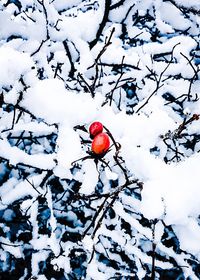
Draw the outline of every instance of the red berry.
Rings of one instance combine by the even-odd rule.
[[[102,132],[95,136],[95,137],[92,142],[92,150],[95,154],[99,154],[97,155],[103,154],[108,151],[109,147],[110,147],[110,143],[109,136],[105,133]]]
[[[95,136],[103,131],[103,126],[101,122],[95,121],[97,122],[94,122],[90,125],[89,130],[91,138],[94,138]]]

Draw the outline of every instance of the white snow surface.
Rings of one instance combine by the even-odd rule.
[[[174,133],[182,123],[183,118],[176,108],[167,107],[162,97],[166,93],[172,93],[176,98],[187,95],[189,88],[193,97],[197,94],[199,89],[198,74],[194,72],[195,64],[191,62],[192,52],[198,45],[198,26],[184,16],[178,8],[165,1],[134,1],[140,15],[144,15],[147,9],[155,8],[155,26],[161,34],[169,36],[166,40],[161,36],[160,42],[149,42],[151,37],[146,28],[141,35],[145,44],[141,46],[136,44],[128,49],[123,46],[118,34],[121,34],[121,15],[127,11],[131,1],[127,1],[124,6],[111,12],[109,21],[102,33],[102,37],[109,36],[111,29],[115,27],[111,44],[100,58],[106,64],[120,64],[124,55],[124,63],[140,68],[128,70],[124,76],[137,81],[138,104],[134,108],[134,114],[127,114],[125,102],[127,98],[124,89],[113,92],[114,105],[104,104],[105,97],[113,88],[113,81],[117,82],[118,76],[111,76],[109,71],[101,79],[101,84],[93,97],[90,92],[72,90],[66,81],[70,70],[70,60],[63,45],[63,40],[67,42],[77,73],[82,74],[87,84],[94,80],[94,70],[87,70],[95,61],[96,56],[102,48],[102,41],[91,50],[89,44],[95,37],[104,13],[104,1],[99,1],[96,10],[85,11],[84,1],[44,1],[46,6],[46,15],[40,12],[41,6],[38,1],[32,20],[30,19],[31,11],[26,13],[27,21],[19,16],[14,16],[17,6],[9,6],[4,14],[0,3],[0,89],[4,94],[4,101],[7,105],[18,106],[22,111],[22,118],[15,124],[17,119],[12,110],[6,112],[0,107],[0,157],[8,162],[8,166],[15,168],[20,165],[41,169],[43,174],[30,176],[28,181],[20,181],[16,178],[9,178],[0,188],[0,209],[4,209],[16,200],[30,197],[21,204],[22,211],[29,209],[30,221],[33,227],[33,239],[30,243],[35,250],[44,250],[33,253],[31,262],[33,276],[38,276],[39,262],[48,258],[49,247],[58,258],[52,260],[52,264],[69,272],[70,266],[67,251],[71,245],[66,243],[65,255],[59,256],[60,246],[56,236],[57,223],[54,214],[51,191],[47,189],[47,203],[50,210],[49,222],[51,229],[50,238],[46,235],[42,237],[38,234],[37,214],[38,208],[37,197],[45,193],[40,185],[47,171],[51,170],[60,179],[75,179],[82,183],[79,192],[85,196],[94,194],[99,178],[96,162],[90,158],[81,162],[81,171],[74,174],[70,171],[73,162],[88,155],[92,145],[83,143],[82,139],[90,140],[87,132],[76,130],[76,126],[83,126],[87,129],[92,121],[100,121],[111,131],[114,138],[121,146],[120,154],[123,158],[130,174],[142,182],[141,201],[137,201],[133,207],[149,220],[160,219],[167,225],[172,225],[180,241],[180,248],[200,258],[200,227],[197,221],[200,211],[200,187],[199,183],[200,149],[199,143],[194,151],[187,151],[186,156],[177,162],[165,163],[164,159],[168,151],[162,139],[169,132]],[[33,154],[8,141],[10,131],[17,134],[24,131],[37,136],[41,135],[57,134],[55,151],[51,153],[45,152],[36,146]],[[100,234],[110,237],[124,247],[125,251],[136,256],[136,262],[141,259],[150,265],[152,259],[131,243],[123,244],[124,238],[123,233],[112,233],[102,226],[96,234],[96,241]],[[130,224],[133,229],[148,239],[153,240],[152,231],[142,226],[136,219],[126,212],[121,202],[117,201],[113,207],[116,214]],[[95,257],[87,267],[88,277],[105,280],[112,276],[112,268],[106,268],[106,274],[99,271]],[[117,180],[123,184],[122,172],[113,165],[111,171],[107,166],[102,182]],[[200,99],[193,104],[186,100],[184,113],[187,118],[200,113]],[[180,7],[190,7],[195,10],[200,10],[199,0],[173,0]],[[162,53],[174,54],[170,65],[164,60],[153,61],[152,57]],[[3,249],[16,257],[22,257],[20,246],[11,248],[4,244]],[[196,120],[187,126],[187,132],[200,133],[200,120]],[[131,38],[140,34],[140,28],[128,26],[127,33]],[[157,244],[163,233],[163,226],[158,223],[154,237]],[[181,266],[187,266],[183,257],[178,258],[170,251],[160,245],[160,249],[174,256]],[[155,77],[162,76],[158,89],[152,98],[148,98],[156,88]],[[91,252],[93,244],[90,238],[85,237],[83,243]],[[113,161],[114,147],[104,156],[109,163]],[[2,217],[8,222],[13,216],[13,211],[7,210]],[[179,35],[177,30],[191,29],[192,36]],[[65,64],[60,72],[55,77],[55,69],[58,63]],[[159,267],[170,269],[172,265],[156,261]],[[22,10],[35,1],[22,0]],[[20,37],[14,42],[5,39],[13,34]],[[156,146],[159,151],[158,155],[149,152]],[[132,20],[130,15],[124,20],[127,24]],[[105,182],[105,190],[111,191],[109,184]],[[44,72],[43,78],[39,79],[39,70]],[[170,79],[181,74],[183,79]],[[145,78],[152,73],[156,75],[151,79]],[[196,78],[190,90],[190,80]],[[120,108],[116,106],[121,99],[123,103]],[[140,269],[141,279],[145,273]],[[51,39],[51,44],[47,39],[48,34]],[[3,175],[4,171],[0,166],[0,170]],[[39,279],[47,279],[41,275]],[[55,56],[50,59],[52,52]],[[38,72],[34,68],[37,64]],[[28,86],[24,89],[24,82]]]
[[[22,53],[17,51],[12,48],[4,46],[0,47],[0,64],[1,68],[0,83],[0,87],[1,89],[3,85],[9,87],[14,84],[17,80],[21,78],[21,76],[26,74],[30,70],[33,65],[33,61],[31,59],[28,54]]]
[[[161,103],[155,98],[154,102],[151,106],[152,112],[149,117],[142,115],[131,117],[126,115],[122,112],[117,114],[108,107],[101,107],[97,97],[94,101],[88,94],[76,95],[65,89],[63,82],[55,79],[46,80],[37,83],[34,87],[27,91],[21,104],[26,109],[32,111],[33,114],[51,124],[55,123],[59,124],[59,130],[57,142],[57,153],[58,167],[63,168],[63,174],[69,168],[72,161],[77,159],[83,155],[78,134],[73,130],[73,126],[80,124],[85,124],[97,119],[105,124],[113,133],[116,138],[122,145],[122,152],[128,166],[138,177],[142,177],[145,181],[144,188],[142,192],[141,210],[144,215],[150,219],[163,217],[165,206],[167,214],[164,218],[168,224],[185,224],[190,216],[197,216],[200,209],[198,195],[199,194],[198,165],[200,158],[199,154],[194,155],[180,163],[168,165],[158,158],[149,154],[148,150],[157,142],[161,141],[158,136],[177,127],[173,120],[167,113],[162,110]],[[98,176],[93,164],[90,160],[84,164],[85,174],[81,191],[86,194],[91,193],[97,182]],[[138,144],[142,147],[137,148]]]

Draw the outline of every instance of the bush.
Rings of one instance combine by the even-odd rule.
[[[0,4],[0,201],[0,279],[54,279],[58,280],[71,279],[142,279],[200,279],[199,232],[199,153],[200,149],[199,108],[199,12],[200,4],[193,0],[187,3],[183,0],[157,1],[141,1],[117,0],[94,1],[28,0],[6,1],[2,0]],[[96,155],[91,149],[92,140],[89,133],[89,125],[96,120],[103,124],[103,131],[110,137],[110,148]]]

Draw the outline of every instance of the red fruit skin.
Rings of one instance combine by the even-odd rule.
[[[95,154],[99,155],[103,154],[108,151],[108,150],[110,146],[110,141],[109,137],[106,133],[102,132],[102,133],[97,134],[93,140],[92,143],[92,150]]]
[[[103,126],[101,122],[95,121],[97,122],[93,122],[90,126],[89,129],[90,137],[93,138],[98,134],[102,132],[103,130]]]

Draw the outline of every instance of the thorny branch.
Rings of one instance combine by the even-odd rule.
[[[128,175],[128,171],[126,168],[121,162],[124,162],[122,158],[119,155],[121,147],[121,145],[117,142],[115,140],[112,134],[108,128],[104,126],[104,128],[107,133],[112,141],[115,148],[115,153],[113,156],[115,163],[121,170],[123,174],[125,181],[124,185],[119,186],[112,192],[100,194],[94,194],[87,196],[82,196],[78,194],[76,197],[79,198],[77,197],[84,199],[99,199],[104,198],[103,201],[98,208],[98,209],[95,213],[91,222],[88,227],[84,230],[82,237],[83,239],[87,233],[93,228],[92,237],[93,238],[94,238],[97,231],[100,227],[108,211],[113,205],[117,199],[120,192],[127,188],[127,187],[132,185],[136,185],[132,190],[140,189],[141,190],[144,184],[137,179],[131,180]],[[102,159],[96,158],[95,155],[91,154],[89,156],[85,156],[77,161],[83,161],[89,159],[99,160],[102,161]],[[71,164],[78,162],[76,161]],[[112,200],[109,202],[110,198]]]
[[[18,163],[16,166],[10,165],[7,158],[0,158],[0,163],[5,166],[4,180],[11,178],[13,174],[19,176],[19,180],[24,179],[36,190],[39,196],[41,194],[30,180],[32,173],[39,174],[46,172],[44,178],[40,184],[40,189],[47,185],[53,189],[54,202],[53,210],[68,214],[68,210],[75,212],[81,210],[80,203],[85,204],[90,211],[90,216],[86,218],[77,215],[81,222],[85,219],[89,222],[86,224],[82,223],[83,227],[79,229],[81,237],[79,240],[85,236],[90,234],[93,239],[98,235],[98,231],[107,216],[109,210],[111,209],[122,192],[128,191],[141,190],[144,184],[137,179],[132,179],[124,161],[120,155],[121,145],[114,138],[108,129],[103,126],[113,143],[109,151],[113,160],[112,163],[122,175],[122,184],[117,181],[109,189],[98,191],[89,195],[83,195],[77,191],[82,182],[76,182],[76,188],[73,189],[73,182],[67,179],[59,179],[65,187],[59,189],[59,182],[55,183],[48,181],[51,177],[55,179],[54,170],[46,170],[22,163]],[[130,71],[131,81],[134,79],[134,70],[139,71],[139,67],[124,62],[124,56],[121,63],[109,63],[102,61],[102,56],[110,45],[115,29],[113,28],[110,34],[106,39],[103,47],[97,56],[93,65],[86,70],[88,70],[94,67],[94,77],[87,79],[84,73],[77,75],[77,81],[74,75],[76,70],[74,64],[67,40],[61,42],[69,59],[71,68],[69,72],[69,79],[72,84],[66,85],[69,89],[76,90],[73,86],[73,82],[81,84],[80,86],[90,92],[91,96],[94,97],[97,88],[101,86],[101,78],[107,74],[107,70],[118,75],[116,79],[110,80],[109,85],[115,84],[113,88],[108,94],[111,106],[113,98],[114,92],[121,87],[122,82],[128,82],[129,80],[121,79],[126,70]],[[193,121],[199,120],[200,114],[193,114],[189,119],[185,118],[178,128],[171,132],[167,133],[163,136],[163,140],[169,150],[178,161],[184,154],[180,148],[178,141],[194,136],[186,132],[188,127]],[[168,64],[159,77],[149,68],[150,75],[143,78],[153,78],[156,84],[156,88],[145,101],[143,105],[137,109],[137,113],[148,103],[152,96],[156,94],[163,85],[163,83],[173,76],[168,76],[163,78],[165,72],[173,61],[173,52],[160,53],[153,56],[153,60],[161,59]],[[4,106],[3,110],[13,114],[11,131],[24,114],[29,115],[30,119],[36,121],[36,117],[32,113],[20,106],[20,101],[23,96],[21,92],[16,105],[4,103],[4,97],[2,93],[0,96],[0,107]],[[123,0],[114,1],[108,0],[105,3],[105,12],[96,34],[96,38],[89,43],[91,49],[96,45],[100,38],[108,21],[110,25],[109,12],[119,8],[127,1]],[[28,141],[30,147],[35,144],[39,144],[40,140],[46,136],[44,135],[36,136],[28,135],[23,131],[16,135],[11,133],[7,134],[8,130],[2,130],[2,137],[6,136],[8,141],[14,141],[16,148],[21,144],[25,148]],[[187,95],[184,94],[165,104],[170,104],[177,101],[177,105],[182,104],[185,100],[190,101],[196,101],[198,97],[196,93],[196,100],[192,100],[191,93],[192,89],[192,85],[198,78],[199,68],[192,63],[193,57],[190,59],[181,53],[193,70],[194,74],[190,81]],[[148,275],[154,280],[156,276],[156,262],[157,250],[155,239],[155,221],[149,221],[150,227],[153,231],[152,246],[150,250],[150,256],[152,256],[151,271]],[[98,163],[97,170],[101,174],[107,166],[112,172],[111,161],[107,163],[107,153],[97,159],[92,153],[88,153],[81,161],[90,159]],[[49,32],[48,11],[44,0],[37,0],[42,5],[46,23],[46,39],[41,41],[40,46],[30,55],[33,56],[39,52],[49,38]],[[137,11],[133,17],[133,24],[144,23],[148,20],[153,21],[149,10],[144,16],[140,16]],[[170,2],[176,6],[185,16],[191,20],[191,13],[198,15],[199,11],[194,8],[190,8],[189,15],[185,12],[185,7],[178,5],[174,0],[164,1],[162,2]],[[59,76],[62,71],[62,64],[58,62],[57,66],[53,65],[55,72],[55,77],[59,77],[65,82],[66,80],[64,74]],[[67,233],[68,227],[66,218],[55,217]],[[125,21],[135,3],[128,10],[120,24],[126,24]],[[72,172],[82,168],[76,164],[79,160],[73,163]],[[82,145],[90,145],[90,142],[81,137],[80,138]],[[59,245],[65,244],[66,240],[62,236],[62,231]],[[152,36],[152,40],[159,36],[159,32],[157,29]],[[0,242],[0,245],[14,246],[18,246],[17,243],[9,244]],[[147,270],[148,265],[144,265],[141,259],[139,258],[143,270]],[[23,11],[23,12],[34,24],[36,21]],[[84,126],[77,126],[76,129],[86,130]],[[124,276],[116,274],[113,278],[117,279]],[[75,244],[73,237],[74,233],[71,233],[74,247],[79,245]],[[198,134],[194,141],[200,141],[200,137]],[[9,1],[3,6],[7,6],[13,1]],[[19,218],[17,222],[19,225],[22,221]],[[65,249],[61,248],[60,256]],[[57,24],[53,27],[58,31]],[[165,58],[171,54],[171,59]],[[132,213],[128,206],[126,209]],[[130,273],[128,277],[135,276]],[[128,235],[132,238],[131,231]],[[94,250],[91,259],[92,259],[94,252],[100,253]],[[99,175],[99,180],[103,179]],[[46,194],[42,197],[46,199]],[[168,226],[163,223],[165,228]],[[76,278],[75,273],[72,277]],[[188,32],[189,28],[184,31]],[[107,254],[108,260],[110,255]],[[108,243],[112,246],[112,242]],[[108,248],[104,248],[110,252]],[[76,204],[74,208],[73,203]]]
[[[178,128],[175,132],[175,137],[180,137],[180,135],[183,131],[184,130],[186,129],[188,124],[192,123],[194,121],[199,120],[200,115],[198,114],[193,114],[192,117],[187,120],[186,121],[186,117],[184,120],[182,124],[180,124]]]

